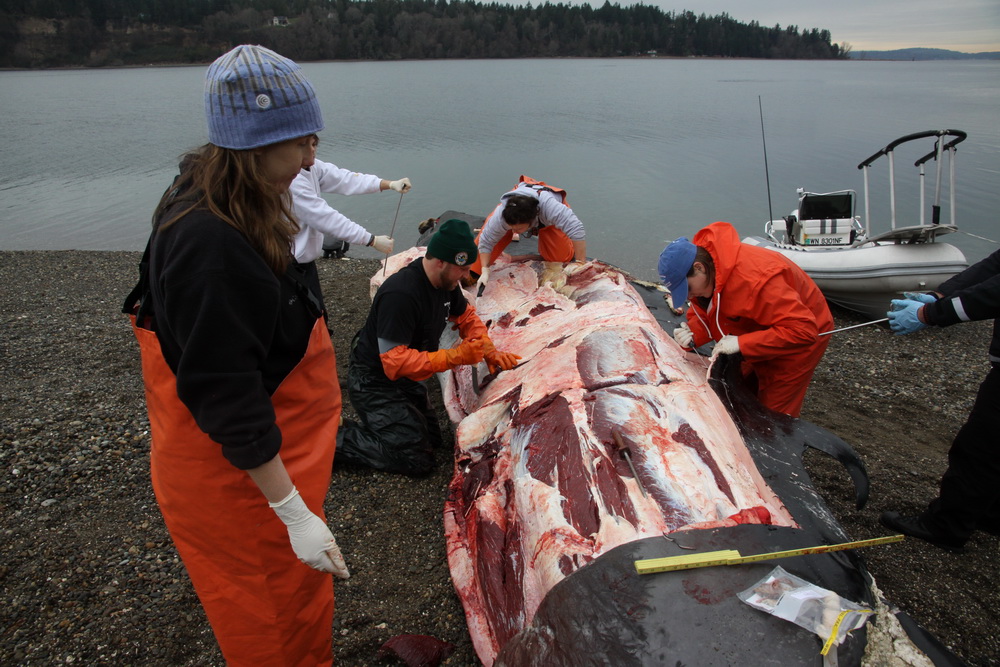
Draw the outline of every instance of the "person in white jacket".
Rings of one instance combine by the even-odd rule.
[[[344,195],[371,194],[391,189],[402,194],[412,189],[410,179],[387,180],[375,175],[348,171],[334,164],[315,159],[311,168],[302,168],[290,187],[294,213],[301,229],[293,239],[293,255],[308,276],[316,275],[315,266],[307,266],[323,254],[324,234],[358,245],[365,245],[388,255],[393,251],[393,240],[390,236],[373,234],[335,209],[322,197],[322,193],[332,193]],[[319,140],[313,136],[313,158]],[[318,288],[318,274],[315,283]]]

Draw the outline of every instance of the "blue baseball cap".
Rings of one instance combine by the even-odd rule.
[[[666,246],[659,257],[658,268],[659,275],[663,283],[670,291],[672,300],[675,307],[679,308],[687,301],[688,291],[687,274],[691,271],[696,255],[697,247],[684,236],[673,241]]]

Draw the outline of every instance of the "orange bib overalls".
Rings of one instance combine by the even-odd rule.
[[[290,545],[287,531],[247,473],[231,465],[222,455],[220,444],[211,440],[197,425],[189,410],[176,395],[176,378],[163,357],[156,333],[136,326],[132,316],[133,329],[140,346],[147,405],[151,427],[151,474],[153,487],[166,524],[198,594],[228,666],[269,666],[332,665],[332,622],[334,607],[332,576],[313,569],[298,560]],[[272,395],[277,424],[282,433],[281,459],[309,509],[322,518],[324,500],[329,486],[341,403],[333,346],[321,317],[314,326],[305,355]]]
[[[536,230],[539,253],[544,261],[561,262],[572,262],[575,256],[575,250],[573,243],[565,233],[556,227],[546,226]],[[517,185],[524,183],[531,185],[536,185],[557,195],[562,199],[562,203],[567,206],[565,190],[554,187],[525,175],[521,175]],[[491,266],[510,243],[513,237],[513,231],[509,229],[502,238],[494,247],[490,255]],[[476,261],[470,267],[471,273],[482,274],[482,258],[478,257]],[[478,233],[475,240],[478,245],[480,235]]]

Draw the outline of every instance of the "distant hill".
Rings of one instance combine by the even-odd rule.
[[[967,53],[949,50],[932,48],[909,48],[896,50],[876,51],[855,50],[849,54],[851,59],[866,60],[951,60],[980,59],[995,60],[1000,59],[1000,52]]]

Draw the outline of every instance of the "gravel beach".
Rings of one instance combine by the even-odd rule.
[[[135,281],[140,252],[0,252],[0,591],[0,665],[224,665],[203,612],[163,524],[150,485],[148,467],[149,433],[137,347],[120,304]],[[850,536],[858,540],[890,534],[876,520],[884,509],[916,513],[934,496],[952,437],[963,423],[986,371],[990,323],[972,323],[898,338],[877,325],[835,334],[810,390],[803,418],[837,433],[860,453],[868,468],[873,490],[867,507],[856,511],[847,472],[821,455],[809,454],[810,474]],[[399,633],[428,634],[455,645],[447,665],[478,665],[447,567],[441,515],[451,469],[449,451],[439,451],[439,472],[421,481],[363,470],[335,469],[326,507],[332,528],[352,570],[351,580],[336,583],[335,660],[342,665],[392,665],[396,660],[378,655],[382,642]],[[916,540],[866,549],[863,555],[882,592],[972,666],[1000,665],[1000,537],[977,532],[962,555],[954,555]],[[318,261],[342,378],[346,373],[346,348],[368,311],[368,279],[380,265],[373,259]],[[837,327],[860,323],[861,317],[836,309]]]

